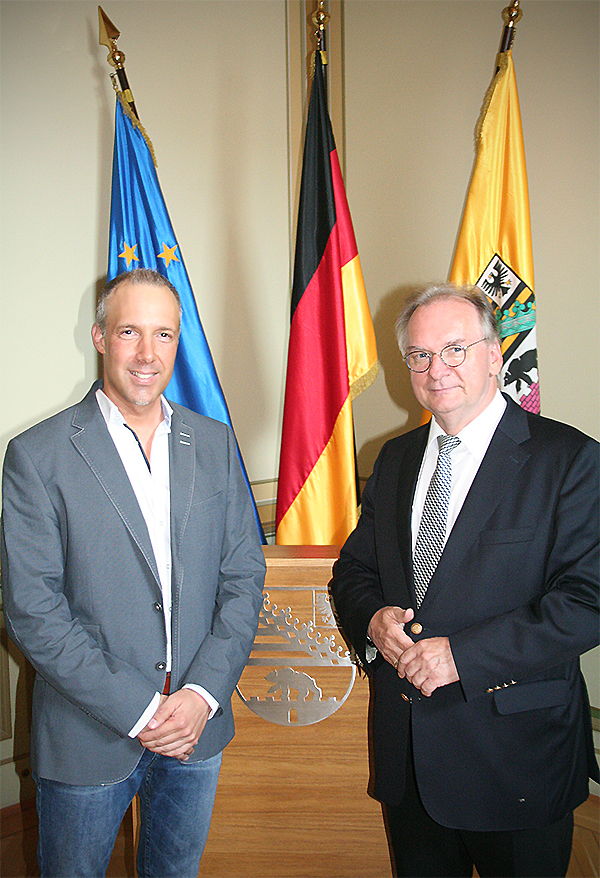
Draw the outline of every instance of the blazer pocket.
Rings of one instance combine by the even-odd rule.
[[[220,498],[222,498],[223,490],[219,490],[214,493],[206,496],[200,496],[194,495],[191,504],[191,508],[198,507],[204,507],[208,508],[216,503],[220,502]]]
[[[546,680],[514,685],[494,691],[494,701],[498,712],[502,715],[508,715],[538,709],[548,708],[566,704],[570,699],[570,689],[568,680]]]
[[[495,530],[482,531],[480,535],[480,545],[491,545],[528,542],[534,539],[536,529],[533,525],[529,527]]]

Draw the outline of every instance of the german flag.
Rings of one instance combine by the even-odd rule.
[[[341,545],[356,525],[358,503],[352,409],[352,400],[374,380],[378,370],[376,343],[351,219],[328,111],[322,53],[317,51],[306,128],[291,306],[291,321],[277,501],[277,544]]]

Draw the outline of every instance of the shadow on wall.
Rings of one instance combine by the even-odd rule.
[[[0,457],[3,449],[12,438],[35,424],[80,401],[88,391],[92,383],[102,375],[102,356],[95,350],[91,337],[91,330],[95,317],[96,301],[106,282],[106,275],[102,275],[85,289],[79,301],[77,320],[72,330],[76,350],[82,354],[83,376],[76,380],[70,389],[65,385],[66,396],[60,403],[45,410],[41,410],[8,431],[0,433]],[[39,372],[39,358],[23,357],[23,361],[17,364],[33,387],[53,373],[54,366],[63,365],[65,354],[61,340],[62,326],[54,327],[56,320],[53,316],[51,295],[48,295],[45,315],[46,321],[52,332],[52,341],[44,352],[46,371],[41,379]],[[73,374],[76,379],[81,372],[82,366],[79,362],[73,364]],[[69,331],[67,326],[63,332]]]
[[[393,403],[401,412],[406,414],[406,419],[399,427],[365,442],[358,453],[359,473],[371,473],[375,460],[386,441],[418,427],[421,423],[423,411],[412,391],[409,372],[402,359],[396,339],[395,326],[397,316],[409,298],[423,288],[425,285],[406,285],[394,289],[381,299],[377,311],[373,316],[373,322],[381,371],[384,377],[387,392]]]

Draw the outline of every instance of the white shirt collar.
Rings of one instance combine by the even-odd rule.
[[[501,392],[497,390],[492,400],[486,408],[457,434],[463,446],[480,462],[483,458],[489,446],[492,437],[505,411],[507,403]],[[428,445],[445,433],[434,418],[432,418],[429,436]]]
[[[118,407],[107,396],[100,387],[96,392],[96,398],[103,416],[107,424],[126,424],[126,421]],[[163,395],[160,396],[164,420],[163,422],[169,431],[171,427],[171,420],[173,412],[172,408]]]

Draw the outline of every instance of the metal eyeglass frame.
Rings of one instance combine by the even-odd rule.
[[[465,346],[456,344],[448,344],[439,352],[431,352],[419,349],[411,351],[403,357],[405,363],[410,371],[420,374],[428,372],[432,364],[434,356],[439,356],[443,363],[450,368],[457,368],[465,362],[467,351],[471,347],[489,339],[489,337],[485,337]],[[462,350],[463,354],[463,358],[461,362],[453,365],[446,362],[443,355],[448,348],[458,348]],[[426,368],[422,369],[415,369],[410,366],[408,362],[408,358],[415,354],[426,354],[428,359],[428,364]]]

